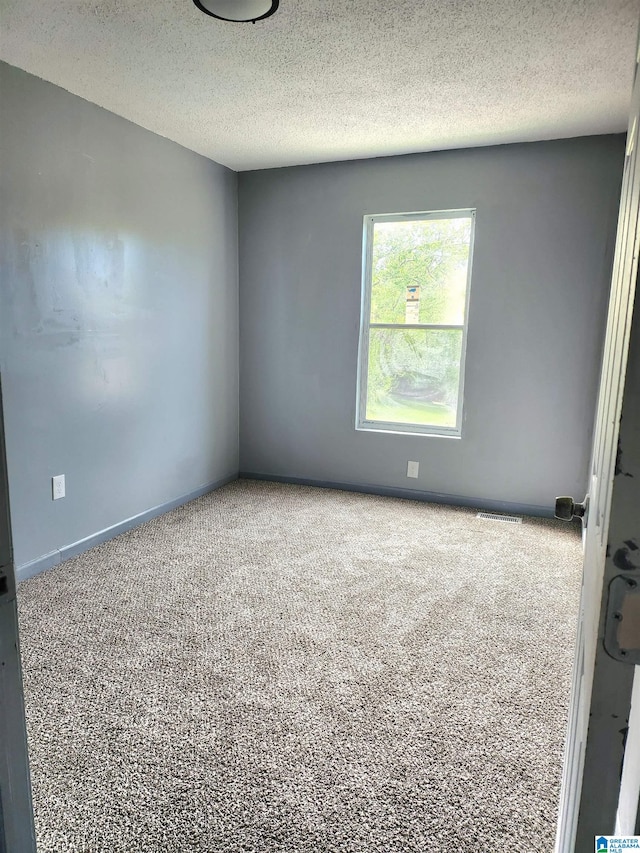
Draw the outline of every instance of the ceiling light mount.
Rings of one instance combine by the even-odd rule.
[[[236,22],[255,22],[269,17],[275,13],[279,5],[279,0],[193,0],[196,7],[209,16],[225,21]]]

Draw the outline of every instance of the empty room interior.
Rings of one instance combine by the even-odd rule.
[[[0,3],[0,369],[34,818],[39,853],[236,853],[353,853],[553,849],[556,827],[583,564],[581,525],[554,520],[555,498],[586,493],[616,234],[640,11],[638,0],[482,0],[478,2],[290,0],[108,0],[93,2]]]

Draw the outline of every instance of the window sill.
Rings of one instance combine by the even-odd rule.
[[[368,424],[362,423],[356,425],[355,429],[359,432],[374,433],[380,433],[390,435],[415,436],[416,437],[456,439],[460,440],[462,436],[461,430],[441,431],[425,429],[417,429],[403,428],[403,425],[396,425],[379,423],[374,423]]]

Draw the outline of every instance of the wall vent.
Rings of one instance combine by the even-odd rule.
[[[488,520],[496,521],[504,523],[517,524],[522,524],[522,518],[520,517],[498,514],[483,512],[479,512],[476,517]]]

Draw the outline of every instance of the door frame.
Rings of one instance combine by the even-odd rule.
[[[32,804],[19,643],[15,569],[12,544],[2,402],[2,389],[0,380],[0,853],[35,853],[36,846]]]
[[[640,307],[634,311],[640,239],[640,95],[637,51],[627,138],[614,262],[589,478],[589,501],[585,532],[585,567],[581,597],[556,842],[556,853],[592,850],[596,835],[614,835],[617,827],[629,834],[629,823],[635,824],[632,801],[637,805],[640,792],[633,790],[638,776],[632,772],[625,774],[625,790],[620,789],[626,749],[632,750],[640,735],[629,726],[635,667],[611,658],[603,645],[609,583],[622,573],[616,555],[621,543],[637,540],[640,546],[640,513],[629,513],[628,506],[640,506],[640,447],[634,448],[633,434],[640,430],[640,406],[633,406],[640,391],[628,381],[628,360],[631,345],[640,361]],[[626,805],[625,827],[617,819],[622,794]],[[638,477],[620,464],[638,466]]]

